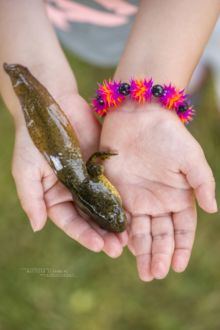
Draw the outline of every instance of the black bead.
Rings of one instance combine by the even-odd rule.
[[[121,85],[119,87],[119,93],[125,96],[129,95],[130,93],[130,85],[127,83],[121,83]]]
[[[104,105],[104,101],[100,95],[98,95],[97,94],[96,99],[100,105]]]
[[[159,97],[163,95],[164,91],[164,88],[160,85],[154,85],[152,88],[152,93],[155,97]]]
[[[178,112],[183,113],[188,110],[188,106],[189,107],[187,103],[185,102],[178,107]]]

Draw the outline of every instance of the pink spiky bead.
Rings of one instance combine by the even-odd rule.
[[[111,80],[107,81],[105,80],[102,84],[98,84],[98,88],[96,91],[96,97],[92,99],[92,107],[97,114],[101,116],[105,116],[109,108],[115,108],[120,105],[123,100],[125,99],[125,95],[121,94],[120,91],[121,82],[115,80],[111,81]]]
[[[190,122],[193,118],[195,111],[192,106],[189,105],[188,95],[186,94],[185,93],[184,88],[183,90],[179,90],[175,87],[173,85],[169,84],[170,85],[164,85],[163,88],[163,92],[161,96],[159,98],[160,103],[169,110],[175,110],[177,114],[183,123],[186,124]]]
[[[152,97],[152,93],[151,90],[153,85],[153,81],[152,79],[148,80],[144,79],[131,79],[130,82],[130,98],[138,102],[139,103],[150,102]]]

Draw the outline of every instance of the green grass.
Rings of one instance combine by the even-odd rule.
[[[13,122],[1,102],[0,107],[0,243],[0,330],[58,330],[62,329],[119,330],[195,330],[220,330],[220,260],[219,256],[220,244],[220,224],[218,215],[209,216],[200,211],[196,241],[189,267],[184,274],[176,274],[171,271],[167,279],[146,284],[138,280],[135,268],[135,261],[127,250],[119,259],[113,260],[102,254],[94,254],[83,248],[66,236],[49,222],[41,233],[33,234],[26,217],[21,209],[17,199],[15,187],[10,172],[14,135]],[[207,157],[214,171],[217,182],[219,200],[220,188],[220,121],[216,110],[211,78],[204,89],[197,117],[191,127],[192,132],[204,148]],[[67,53],[68,58],[74,68],[82,95],[88,99],[94,93],[96,81],[112,75],[113,69],[102,69],[90,66]],[[72,277],[47,277],[35,272],[33,268],[49,268],[72,275]]]

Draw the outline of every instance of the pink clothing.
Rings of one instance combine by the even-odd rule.
[[[95,64],[107,66],[117,64],[124,47],[126,41],[135,15],[137,11],[139,0],[65,0],[47,0],[46,3],[48,15],[62,43],[68,48],[85,60]]]
[[[122,25],[128,22],[128,17],[135,14],[138,7],[123,0],[95,0],[96,3],[101,5],[104,9],[112,11],[110,12],[106,12],[102,10],[92,8],[83,4],[81,4],[75,1],[67,0],[51,0],[47,2],[47,9],[48,15],[52,23],[57,27],[63,30],[67,30],[69,26],[69,22],[77,22],[94,24],[100,26],[105,26],[112,27]]]

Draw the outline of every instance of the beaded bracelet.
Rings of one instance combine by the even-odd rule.
[[[188,124],[193,118],[195,111],[190,104],[188,96],[184,90],[179,90],[174,86],[170,84],[161,86],[157,84],[155,86],[152,79],[131,79],[129,84],[127,83],[115,80],[105,80],[102,84],[98,84],[98,88],[96,92],[97,93],[96,97],[92,99],[92,108],[99,116],[104,117],[110,109],[115,109],[128,97],[132,100],[136,101],[139,103],[151,102],[153,97],[157,99],[161,105],[171,111],[175,111],[181,120],[184,124]]]

